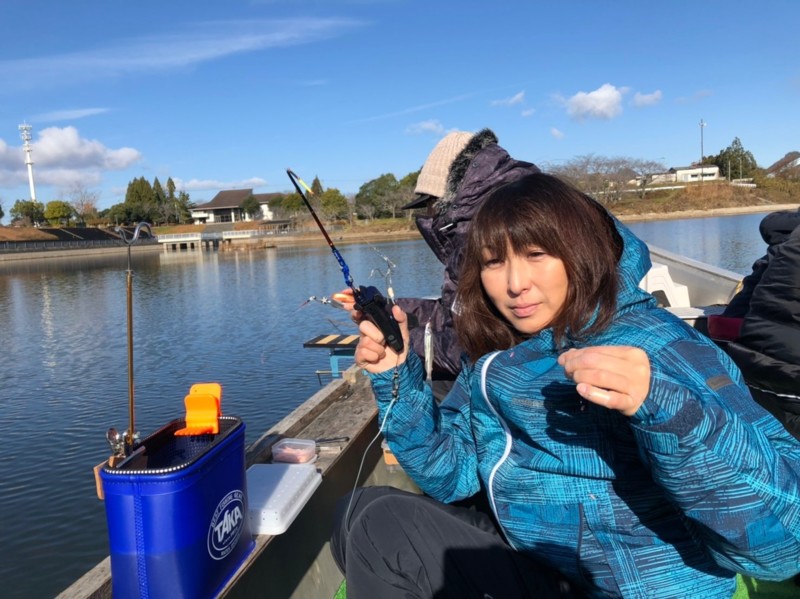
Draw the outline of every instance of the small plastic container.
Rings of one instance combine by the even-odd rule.
[[[272,461],[275,462],[299,464],[310,463],[316,460],[316,442],[312,440],[292,438],[287,438],[279,441],[272,446]]]

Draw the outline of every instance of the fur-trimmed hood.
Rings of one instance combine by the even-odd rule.
[[[447,178],[446,191],[443,197],[438,200],[434,205],[435,211],[440,213],[446,211],[448,207],[453,201],[471,163],[477,154],[489,145],[498,143],[498,139],[495,133],[488,128],[484,128],[473,136],[464,148],[456,157],[450,166]]]
[[[426,241],[442,263],[446,265],[451,278],[456,279],[470,221],[491,191],[500,186],[517,180],[527,175],[540,172],[539,168],[531,163],[513,159],[497,142],[497,136],[489,129],[484,129],[476,133],[454,160],[449,170],[445,195],[435,203],[433,216],[421,215],[417,217],[417,226]]]

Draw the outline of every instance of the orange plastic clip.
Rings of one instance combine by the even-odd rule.
[[[340,292],[338,292],[331,295],[332,299],[344,303],[354,303],[354,295]]]
[[[184,401],[186,409],[185,427],[174,432],[175,436],[189,436],[219,433],[219,418],[221,414],[221,403],[222,389],[219,383],[197,383],[192,386]]]

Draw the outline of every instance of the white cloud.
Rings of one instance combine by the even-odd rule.
[[[533,108],[529,108],[521,111],[521,116],[525,117],[526,118],[532,116],[537,111]]]
[[[229,189],[239,189],[256,188],[266,185],[267,181],[262,178],[254,177],[247,179],[235,181],[227,181],[191,179],[186,181],[176,177],[172,177],[177,189],[188,191],[220,190]]]
[[[194,24],[170,34],[138,37],[94,50],[34,58],[11,60],[0,60],[0,81],[4,82],[2,92],[15,93],[22,89],[41,89],[67,83],[72,84],[133,73],[149,74],[155,71],[191,66],[237,54],[261,51],[267,49],[307,44],[338,36],[360,25],[359,21],[337,18],[306,18],[306,19],[219,21]]]
[[[638,92],[635,94],[632,102],[634,106],[641,107],[653,105],[659,103],[662,99],[662,93],[659,89],[654,92],[649,94],[643,94]]]
[[[24,162],[23,153],[21,147],[12,148],[2,139],[0,139],[0,169],[5,169],[10,168],[18,163]]]
[[[423,121],[411,125],[406,128],[405,133],[410,134],[433,133],[437,135],[441,135],[445,133],[445,128],[439,120],[435,119]]]
[[[356,120],[350,122],[361,123],[370,122],[394,117],[422,111],[432,108],[459,102],[473,97],[476,93],[470,93],[430,103],[411,107],[393,112]]]
[[[63,128],[53,127],[45,128],[40,132],[38,140],[32,144],[35,163],[42,168],[49,168],[121,170],[130,166],[141,159],[141,154],[136,149],[124,147],[116,150],[108,148],[98,141],[81,138],[76,127],[69,126]]]
[[[490,106],[511,106],[520,104],[524,102],[525,91],[522,91],[509,98],[496,100],[491,101]]]
[[[66,109],[48,112],[32,117],[31,120],[35,122],[47,122],[75,120],[104,113],[109,112],[109,108],[85,108],[83,109]]]
[[[622,95],[627,92],[627,88],[619,88],[607,83],[592,92],[579,92],[566,101],[568,115],[576,120],[593,119],[611,119],[622,113]]]
[[[83,169],[79,170],[67,168],[55,168],[53,169],[43,169],[35,172],[34,179],[36,185],[50,185],[63,190],[67,190],[78,184],[88,188],[98,185],[102,182],[102,172],[96,169]]]
[[[558,129],[554,127],[550,130],[551,135],[556,139],[562,139],[565,135],[563,132]]]
[[[18,185],[27,184],[27,171],[24,162],[25,158],[21,147],[10,147],[4,140],[0,139],[0,187],[14,187]]]
[[[31,145],[34,164],[34,179],[37,184],[50,185],[65,188],[77,182],[90,186],[100,183],[104,172],[114,170],[122,170],[141,160],[141,154],[137,149],[125,147],[117,149],[108,148],[99,141],[82,138],[76,128],[71,126],[62,128],[54,127],[46,128],[40,131],[38,137]],[[27,171],[24,161],[24,154],[21,147],[10,148],[4,141],[0,140],[0,186],[14,186],[27,182]]]

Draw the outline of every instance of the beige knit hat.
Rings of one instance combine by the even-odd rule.
[[[470,132],[456,131],[450,133],[440,140],[429,155],[420,172],[415,190],[416,194],[428,195],[440,198],[444,196],[447,186],[447,181],[450,168],[454,160],[466,146],[474,134]]]

